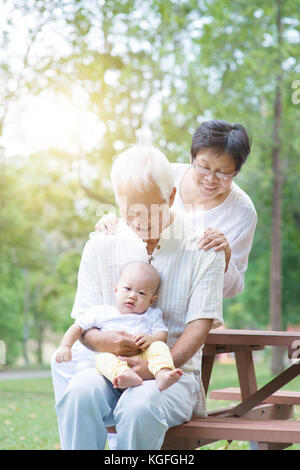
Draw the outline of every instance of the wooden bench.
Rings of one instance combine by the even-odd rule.
[[[276,419],[264,419],[225,417],[218,417],[210,416],[207,418],[199,419],[195,418],[189,422],[177,427],[172,428],[168,431],[163,449],[193,449],[199,447],[208,443],[208,440],[213,441],[225,439],[228,440],[239,440],[260,442],[260,449],[268,449],[283,448],[294,443],[300,443],[300,421],[296,421]],[[277,443],[276,447],[271,445],[264,444]],[[279,442],[286,445],[277,446]]]
[[[202,371],[202,381],[207,394],[214,362],[216,355],[231,352],[235,353],[236,365],[240,389],[225,389],[211,392],[210,397],[226,399],[225,396],[241,402],[236,406],[210,412],[206,418],[194,418],[189,422],[172,428],[167,431],[162,449],[167,450],[191,450],[217,440],[236,440],[254,441],[259,443],[258,449],[282,449],[294,443],[300,443],[300,421],[293,420],[293,406],[300,403],[300,393],[294,392],[278,391],[284,386],[300,374],[300,361],[294,363],[287,369],[258,390],[253,358],[253,351],[269,346],[281,346],[286,348],[289,352],[290,357],[295,357],[295,350],[300,344],[300,333],[260,331],[254,330],[214,330],[209,333],[203,350]],[[108,430],[113,432],[112,427]]]
[[[296,363],[258,390],[253,358],[253,351],[262,349],[266,346],[281,346],[287,349],[290,357],[295,357],[295,351],[300,343],[300,333],[278,332],[250,330],[214,330],[209,333],[203,352],[202,369],[202,381],[207,394],[214,362],[216,355],[233,351],[235,355],[236,365],[240,389],[231,389],[231,395],[222,391],[212,391],[210,397],[226,399],[230,396],[241,402],[237,406],[216,411],[209,413],[207,418],[193,418],[190,422],[170,429],[166,434],[163,449],[193,449],[219,439],[254,441],[259,443],[258,449],[281,449],[300,441],[300,421],[290,420],[293,416],[293,406],[299,403],[300,393],[294,392],[280,391],[278,390],[300,374],[300,364]]]
[[[294,391],[278,391],[261,402],[264,403],[275,404],[282,405],[300,405],[300,392]],[[220,389],[210,391],[209,398],[217,400],[237,401],[241,401],[242,397],[240,389],[236,387],[230,387],[226,388]]]
[[[294,443],[300,443],[300,421],[290,420],[291,413],[286,414],[286,409],[281,409],[281,419],[271,419],[273,414],[279,417],[279,409],[275,410],[272,405],[256,407],[247,417],[240,418],[233,416],[218,416],[218,412],[212,413],[206,418],[194,418],[190,421],[179,426],[173,427],[167,431],[162,450],[192,450],[218,440],[224,440],[254,441],[259,443],[257,448],[261,450],[269,450],[282,449],[288,447]],[[115,428],[109,428],[109,432],[115,432]]]

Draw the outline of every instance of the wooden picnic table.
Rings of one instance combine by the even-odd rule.
[[[204,387],[207,393],[213,365],[216,355],[226,352],[234,352],[242,399],[244,400],[257,390],[257,383],[253,357],[253,351],[266,348],[264,346],[271,346],[284,347],[288,352],[288,357],[297,356],[298,351],[300,356],[300,332],[273,331],[245,330],[222,329],[218,330],[212,330],[208,335],[203,351],[202,374],[202,379]],[[293,371],[298,369],[296,366],[290,374],[291,378],[286,383],[292,380],[299,372],[293,375]],[[278,377],[275,383],[280,389],[284,384],[279,384],[281,379]]]
[[[277,449],[286,447],[292,443],[300,441],[300,421],[286,421],[292,417],[294,404],[300,404],[300,392],[283,392],[279,390],[300,374],[300,363],[296,357],[300,358],[300,332],[245,330],[219,329],[210,331],[203,349],[202,370],[202,379],[205,391],[207,393],[216,356],[223,353],[233,352],[235,356],[237,372],[240,389],[227,389],[213,392],[211,397],[220,399],[241,400],[241,402],[236,406],[208,413],[208,418],[194,418],[189,422],[171,429],[167,432],[163,449],[192,449],[213,441],[221,439],[255,440],[260,443],[258,449]],[[283,347],[288,351],[288,355],[295,360],[293,364],[258,390],[253,357],[253,351],[266,348],[265,346]]]

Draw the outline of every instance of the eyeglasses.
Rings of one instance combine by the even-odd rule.
[[[237,171],[233,174],[227,174],[220,172],[215,172],[207,168],[205,168],[195,163],[193,165],[196,170],[197,171],[202,174],[205,175],[209,175],[213,174],[214,175],[220,180],[226,182],[231,181],[234,176],[236,176],[237,172]]]

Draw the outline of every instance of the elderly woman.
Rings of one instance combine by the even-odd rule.
[[[157,305],[162,310],[168,331],[168,342],[175,366],[185,371],[179,381],[164,391],[159,391],[145,361],[132,359],[134,369],[144,380],[142,385],[122,391],[114,388],[94,367],[87,368],[73,375],[76,362],[87,357],[93,358],[94,352],[79,344],[72,349],[73,363],[52,363],[54,387],[61,387],[56,393],[56,410],[60,427],[63,449],[104,449],[107,434],[106,427],[115,424],[117,431],[117,449],[160,449],[167,429],[189,420],[193,414],[205,415],[205,399],[200,375],[201,363],[201,348],[211,327],[222,325],[222,306],[225,259],[224,252],[197,250],[193,241],[193,228],[185,218],[171,210],[175,194],[171,165],[163,154],[154,148],[134,147],[119,156],[114,162],[111,176],[122,218],[114,235],[110,236],[98,233],[89,240],[84,248],[78,276],[78,287],[72,314],[73,319],[92,306],[98,304],[113,304],[114,284],[118,279],[123,266],[133,261],[151,262],[158,271],[162,281],[159,291]],[[85,333],[84,344],[93,351],[111,352],[120,356],[131,356],[139,351],[135,343],[125,332],[111,332],[92,329]],[[67,366],[71,367],[68,371],[60,369]],[[62,391],[62,379],[66,385]]]
[[[224,250],[226,261],[226,272],[224,278],[224,297],[233,297],[242,291],[244,287],[244,274],[247,268],[249,255],[252,244],[257,221],[256,211],[250,198],[233,180],[245,162],[250,152],[250,142],[246,131],[241,124],[230,124],[224,121],[215,120],[205,122],[196,130],[192,138],[191,153],[191,164],[179,163],[172,164],[175,186],[177,190],[173,206],[174,210],[187,213],[194,227],[205,227],[204,235],[199,242],[199,248],[208,249],[214,247],[215,251]],[[114,229],[116,221],[115,215],[103,216],[95,228],[106,233]]]

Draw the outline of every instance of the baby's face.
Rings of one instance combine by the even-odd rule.
[[[156,301],[157,297],[154,291],[155,289],[149,276],[137,275],[137,273],[126,271],[121,277],[118,284],[115,286],[116,302],[119,312],[126,314],[133,313],[144,313],[150,305],[151,306]]]

